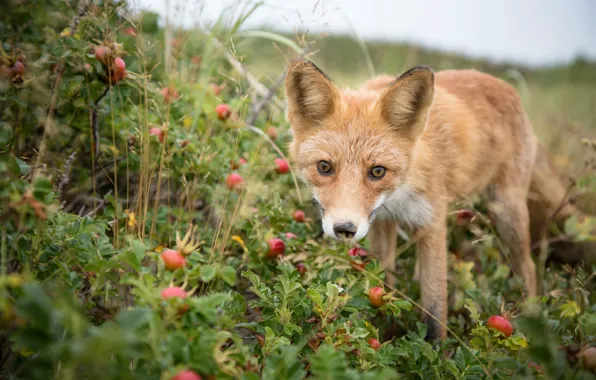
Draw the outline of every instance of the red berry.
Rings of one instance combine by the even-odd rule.
[[[150,129],[149,134],[153,136],[156,136],[161,143],[163,143],[164,139],[164,133],[162,129],[157,127],[154,127]]]
[[[475,219],[476,215],[477,214],[473,211],[465,209],[461,209],[463,210],[458,210],[456,213],[456,224],[460,226],[462,226],[467,224]]]
[[[242,157],[241,157],[236,161],[232,161],[232,168],[233,170],[237,169],[241,166],[247,163],[246,159],[245,159]]]
[[[105,65],[107,64],[108,54],[109,56],[110,50],[105,46],[99,46],[95,47],[95,56],[98,61]]]
[[[296,210],[293,214],[293,218],[296,222],[303,223],[305,220],[305,213],[301,210]]]
[[[294,233],[290,232],[287,232],[285,233],[286,239],[292,239],[297,237]]]
[[[229,188],[233,189],[241,187],[241,186],[244,182],[243,178],[238,174],[236,173],[232,173],[227,177],[226,181]]]
[[[169,103],[169,102],[178,98],[179,96],[178,92],[174,89],[167,88],[163,88],[161,91],[161,93],[164,99],[165,103]]]
[[[541,368],[537,363],[533,362],[529,362],[528,364],[528,368],[534,369],[536,371],[540,373],[542,372]]]
[[[114,70],[111,70],[106,77],[103,78],[103,81],[108,84],[113,85],[117,83],[121,80],[125,78],[126,74],[126,70],[122,72]]]
[[[349,256],[354,257],[367,257],[368,255],[367,251],[365,249],[357,247],[352,247],[348,252]]]
[[[211,88],[213,92],[216,96],[220,94],[222,90],[222,86],[220,86],[214,83],[212,83],[211,86]]]
[[[377,339],[373,338],[369,338],[367,342],[374,350],[378,350],[381,346],[380,342]]]
[[[384,302],[382,298],[383,296],[383,288],[379,287],[374,287],[369,290],[368,296],[370,301],[373,306],[377,308],[382,306]]]
[[[489,328],[495,329],[501,332],[507,337],[511,336],[513,332],[513,327],[509,320],[503,317],[499,316],[491,316],[487,321],[486,326]]]
[[[289,166],[288,162],[285,160],[280,158],[276,158],[274,161],[277,166],[277,169],[278,173],[283,174],[288,173],[290,169]]]
[[[576,356],[581,359],[583,363],[586,368],[592,371],[596,371],[596,347],[589,347],[584,349]]]
[[[191,62],[196,65],[197,65],[201,64],[202,60],[202,57],[200,56],[194,56],[191,58]]]
[[[186,261],[182,255],[177,251],[170,249],[166,249],[160,255],[165,264],[165,267],[169,270],[175,270],[184,267],[186,263]]]
[[[285,250],[285,244],[281,239],[277,238],[272,238],[267,241],[268,247],[267,256],[270,257],[275,257],[284,254]]]
[[[276,140],[278,136],[278,132],[276,128],[271,126],[269,126],[266,131],[267,134],[272,140]]]
[[[22,61],[17,60],[13,65],[11,71],[12,69],[12,76],[14,77],[21,76],[23,75],[25,71],[25,67]]]
[[[137,32],[135,28],[133,27],[129,27],[124,30],[124,34],[134,37],[137,36]]]
[[[124,60],[122,58],[118,57],[117,56],[114,60],[114,65],[116,72],[120,73],[124,73],[126,65]]]
[[[303,275],[308,271],[303,263],[297,263],[295,266],[297,270],[301,276],[305,276]]]
[[[166,300],[172,298],[176,298],[185,299],[187,296],[187,294],[182,288],[173,286],[175,287],[170,287],[163,289],[161,293],[162,299]]]
[[[231,115],[231,111],[230,107],[226,104],[218,104],[215,109],[219,119],[223,121],[227,120]]]
[[[176,374],[171,380],[201,380],[202,378],[198,374],[191,370],[185,370]]]

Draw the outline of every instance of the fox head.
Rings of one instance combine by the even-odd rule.
[[[293,140],[290,146],[290,154],[302,179],[311,187],[314,201],[321,213],[324,232],[334,238],[358,240],[365,237],[374,218],[379,214],[391,214],[390,209],[400,213],[399,207],[416,201],[411,185],[406,180],[416,140],[425,127],[434,92],[434,75],[430,69],[423,67],[413,68],[388,84],[378,92],[367,89],[355,90],[341,90],[318,68],[310,61],[293,61],[289,67],[285,81],[285,88],[288,105],[287,116],[293,130]],[[403,210],[406,219],[415,210]]]

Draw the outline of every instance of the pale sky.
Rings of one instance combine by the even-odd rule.
[[[277,30],[308,29],[313,33],[321,32],[358,34],[364,39],[376,39],[414,42],[444,50],[464,53],[468,55],[538,65],[570,61],[579,54],[596,59],[596,0],[352,0],[267,0],[249,19],[244,29],[266,26]],[[150,9],[164,15],[168,2],[172,21],[189,26],[197,24],[205,25],[214,20],[226,10],[227,15],[239,10],[248,0],[131,0],[137,7]]]

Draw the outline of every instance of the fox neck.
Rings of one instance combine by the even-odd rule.
[[[394,220],[400,223],[405,224],[412,228],[416,228],[430,224],[433,219],[433,207],[423,189],[427,187],[428,181],[428,171],[424,169],[426,165],[423,161],[424,155],[420,154],[424,147],[420,139],[417,140],[412,151],[411,161],[403,181],[399,185],[393,192],[385,196],[384,207],[384,213],[380,213],[379,217]]]
[[[405,224],[412,228],[417,228],[429,224],[433,218],[433,208],[431,204],[424,195],[419,193],[408,183],[404,183],[386,197],[386,201],[384,203],[383,212],[379,212],[378,218],[395,220],[400,223]]]

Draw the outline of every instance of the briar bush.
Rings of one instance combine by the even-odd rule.
[[[449,338],[443,342],[427,342],[418,300],[419,286],[413,279],[415,256],[412,242],[400,239],[396,288],[385,287],[383,270],[363,242],[359,249],[323,238],[315,207],[308,205],[308,190],[299,185],[284,155],[291,135],[283,114],[283,98],[274,83],[265,82],[264,90],[232,66],[245,59],[234,53],[254,42],[238,30],[258,5],[244,4],[206,29],[161,28],[154,13],[133,14],[124,1],[68,2],[10,0],[0,19],[0,224],[0,379],[190,379],[205,378],[326,379],[431,378],[436,379],[593,378],[596,313],[593,265],[562,266],[549,263],[540,279],[544,295],[536,300],[526,300],[505,259],[481,199],[456,205],[450,218],[450,283]],[[576,240],[594,240],[596,223],[588,217],[569,221],[564,232]],[[575,188],[593,190],[596,186],[591,160],[595,143],[585,143],[586,169],[576,179]],[[311,45],[292,43],[271,32],[262,32],[259,37],[272,39],[290,56]],[[505,318],[496,325],[491,315]]]

